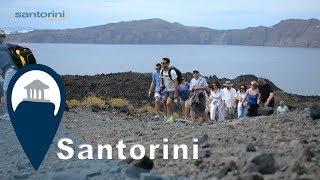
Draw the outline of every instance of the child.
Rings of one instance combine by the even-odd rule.
[[[284,101],[281,101],[278,108],[277,109],[277,114],[284,114],[288,112],[289,110],[287,106],[286,107]]]

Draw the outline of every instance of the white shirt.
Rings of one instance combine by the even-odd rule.
[[[177,75],[175,71],[176,70],[171,70],[171,79],[169,76],[169,70],[167,71],[163,70],[162,75],[164,85],[166,89],[164,90],[169,91],[175,91],[175,81],[173,80],[177,79]]]
[[[197,86],[198,87],[207,87],[208,85],[206,79],[200,76],[198,79],[193,78],[190,83],[190,92],[193,88],[193,87]],[[204,94],[205,94],[205,90],[200,90],[197,92]]]
[[[216,91],[211,90],[210,96],[210,100],[211,98],[212,100],[211,104],[218,104],[222,102],[222,92],[220,89]]]
[[[289,111],[288,107],[286,106],[279,106],[277,109],[277,114],[284,114]]]
[[[242,102],[244,98],[246,98],[247,95],[246,92],[242,92],[238,91],[236,97],[237,99],[238,97],[239,102],[238,103],[238,107],[242,107]]]
[[[227,107],[230,108],[234,105],[235,99],[235,98],[237,94],[236,90],[233,88],[232,87],[229,91],[227,88],[224,88],[222,91],[222,100],[224,100],[226,104]]]

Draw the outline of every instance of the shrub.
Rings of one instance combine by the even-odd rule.
[[[81,102],[82,107],[83,106],[92,107],[92,106],[96,106],[101,107],[105,106],[106,102],[106,101],[98,97],[92,95],[87,97]]]
[[[112,98],[108,101],[108,105],[109,104],[111,108],[115,108],[116,109],[126,107],[133,108],[133,107],[127,99],[121,98]]]
[[[72,100],[67,100],[66,102],[69,108],[81,107],[79,106],[81,106],[81,102],[79,100],[71,99]]]

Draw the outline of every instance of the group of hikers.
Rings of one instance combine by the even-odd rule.
[[[233,86],[232,81],[227,81],[222,85],[217,79],[208,85],[206,78],[201,75],[199,69],[194,69],[192,73],[193,77],[189,83],[178,69],[170,65],[170,58],[163,58],[161,63],[156,64],[155,70],[152,74],[152,81],[147,95],[150,97],[154,91],[156,115],[154,116],[154,120],[159,120],[161,116],[161,106],[163,106],[165,116],[162,118],[164,123],[174,123],[173,109],[173,105],[180,102],[184,119],[191,117],[192,121],[202,123],[203,121],[197,120],[199,116],[203,117],[204,122],[208,123],[223,122],[227,122],[227,120],[240,119],[247,117],[253,117],[258,116],[258,108],[263,108],[268,109],[273,112],[275,107],[274,92],[270,84],[263,78],[259,78],[255,81],[250,82],[250,88],[245,84],[241,84],[238,89],[238,92]],[[281,101],[280,105],[277,109],[277,113],[283,113],[288,112],[288,108],[285,106],[283,101]]]

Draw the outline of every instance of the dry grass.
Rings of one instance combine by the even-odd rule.
[[[81,100],[70,99],[72,100],[67,100],[67,104],[70,108],[81,107],[91,107],[96,106],[101,107],[105,106],[106,102],[106,101],[101,98],[91,95],[89,96],[84,99],[80,101]]]
[[[79,107],[81,106],[81,102],[79,100],[71,99],[72,100],[67,100],[66,102],[68,106],[68,107],[72,108]]]
[[[82,106],[93,107],[91,106],[96,106],[101,107],[105,106],[106,102],[106,101],[101,98],[94,96],[89,96],[85,98],[81,103]]]
[[[134,108],[132,104],[130,104],[130,103],[127,99],[121,98],[112,98],[108,101],[108,105],[109,104],[111,108],[115,108],[116,109],[126,107],[134,109],[132,108]]]
[[[137,113],[141,114],[142,113],[146,113],[155,114],[156,113],[155,108],[148,104],[145,105],[137,109]]]

